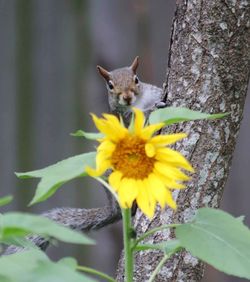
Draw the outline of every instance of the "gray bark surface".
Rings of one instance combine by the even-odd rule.
[[[174,192],[174,196],[178,203],[178,210],[175,212],[170,209],[163,211],[158,211],[151,222],[138,211],[134,223],[138,235],[150,229],[164,224],[188,221],[199,207],[208,206],[217,208],[220,204],[223,191],[229,172],[242,117],[250,71],[250,2],[245,0],[231,1],[223,0],[219,1],[215,0],[206,1],[198,0],[177,1],[177,8],[173,24],[167,76],[164,90],[168,101],[175,106],[182,106],[208,113],[231,112],[230,116],[222,120],[190,122],[166,128],[164,132],[186,132],[190,136],[174,147],[188,158],[194,166],[196,171],[186,190]],[[201,281],[205,266],[198,260],[185,251],[176,255],[163,266],[155,281]],[[136,265],[134,276],[134,281],[147,281],[162,257],[162,253],[154,251],[138,252],[135,257]],[[156,243],[173,238],[174,234],[170,231],[160,231],[147,240],[151,243]],[[123,267],[121,262],[116,276],[118,281],[124,281]]]

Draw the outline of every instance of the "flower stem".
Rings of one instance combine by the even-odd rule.
[[[108,275],[104,273],[88,267],[82,266],[77,266],[76,270],[77,268],[77,270],[92,274],[96,275],[110,282],[115,282],[117,281]]]
[[[123,233],[124,247],[125,267],[125,281],[128,282],[132,282],[133,280],[133,255],[132,242],[131,233],[132,235],[131,229],[132,231],[131,222],[131,209],[122,209],[123,225]]]
[[[169,257],[169,255],[167,254],[165,255],[164,255],[162,259],[157,266],[153,272],[149,280],[147,281],[149,282],[153,282],[160,270]]]

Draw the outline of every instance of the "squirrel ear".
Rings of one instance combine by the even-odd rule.
[[[97,64],[97,69],[101,75],[106,81],[110,80],[110,74],[107,70],[102,67],[98,65]]]
[[[131,66],[130,67],[133,71],[135,74],[137,69],[138,68],[139,62],[139,56],[137,56],[134,60]]]

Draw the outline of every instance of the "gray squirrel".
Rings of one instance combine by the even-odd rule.
[[[162,94],[162,89],[152,85],[141,82],[136,73],[139,63],[139,59],[137,56],[131,65],[132,66],[116,69],[110,72],[98,65],[97,69],[103,78],[105,79],[108,92],[108,99],[110,108],[110,112],[116,115],[121,115],[125,121],[125,124],[128,125],[132,107],[136,107],[140,109],[145,113],[153,109],[157,104],[161,108],[164,103],[161,104]],[[108,198],[108,205],[102,207],[89,209],[64,207],[60,208],[55,208],[44,213],[42,215],[58,223],[75,230],[84,231],[97,230],[107,225],[115,222],[121,219],[121,212],[118,204],[109,192],[105,188]],[[49,244],[49,241],[37,235],[27,238],[42,250],[46,250]],[[4,255],[8,255],[23,250],[23,247],[10,246],[5,249]],[[135,204],[131,213],[135,213],[136,208]]]
[[[97,68],[102,77],[105,79],[108,92],[108,97],[109,105],[111,113],[126,116],[126,114],[131,112],[131,107],[136,107],[142,110],[144,113],[150,111],[155,105],[159,105],[161,101],[163,92],[162,89],[150,84],[144,83],[140,81],[136,73],[139,63],[139,57],[137,56],[131,65],[132,66],[116,69],[110,72],[98,65]]]

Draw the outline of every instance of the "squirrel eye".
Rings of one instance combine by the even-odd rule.
[[[114,86],[111,80],[108,81],[108,86],[111,91],[114,87]]]
[[[135,84],[138,84],[139,82],[139,80],[137,76],[135,74],[134,79]]]

